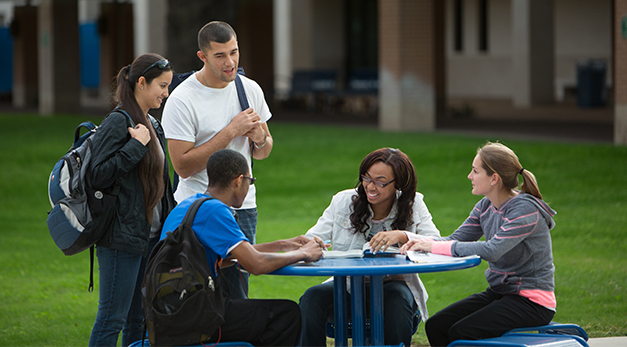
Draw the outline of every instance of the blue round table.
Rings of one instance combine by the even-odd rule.
[[[347,314],[344,303],[346,299],[346,277],[350,275],[351,295],[351,310],[353,346],[363,346],[365,342],[365,337],[364,277],[370,277],[371,318],[372,345],[383,345],[383,275],[390,275],[438,272],[458,270],[474,267],[480,265],[481,259],[477,256],[459,258],[438,256],[437,261],[412,262],[404,256],[399,255],[391,257],[338,258],[330,259],[322,259],[313,263],[298,263],[284,267],[270,273],[270,275],[299,276],[334,276],[335,329],[335,346],[348,346],[348,333]]]

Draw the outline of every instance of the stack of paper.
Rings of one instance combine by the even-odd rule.
[[[455,257],[443,255],[435,254],[427,252],[415,251],[407,251],[406,254],[408,259],[414,262],[419,263],[434,263],[449,262],[457,260],[463,260],[469,258],[476,258],[476,255],[465,257]]]

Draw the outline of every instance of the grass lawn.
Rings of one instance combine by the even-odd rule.
[[[337,191],[355,186],[361,159],[372,150],[385,146],[399,148],[409,155],[417,168],[419,180],[418,185],[442,235],[449,235],[466,217],[480,197],[473,196],[467,176],[476,149],[488,140],[500,140],[516,151],[524,167],[535,173],[545,200],[558,212],[555,218],[557,225],[552,233],[556,272],[557,313],[554,321],[580,324],[592,337],[627,335],[627,242],[624,237],[627,226],[627,147],[616,147],[609,144],[582,144],[529,141],[441,134],[391,133],[370,129],[332,126],[275,123],[269,124],[276,143],[270,158],[254,163],[259,205],[258,243],[305,233],[316,221]],[[69,148],[75,127],[83,118],[60,116],[48,118],[21,114],[17,115],[0,115],[0,164],[0,236],[3,241],[0,245],[0,346],[78,346],[87,344],[97,308],[98,295],[97,270],[95,293],[88,293],[89,251],[68,258],[54,245],[46,227],[46,212],[50,210],[47,194],[47,179],[53,164]],[[472,293],[484,290],[487,285],[482,273],[488,265],[484,262],[477,268],[445,273],[426,274],[421,276],[430,294],[429,309],[432,313]],[[251,298],[287,298],[297,301],[307,287],[322,282],[324,278],[260,276],[251,279]],[[414,344],[426,344],[423,324],[414,337]]]

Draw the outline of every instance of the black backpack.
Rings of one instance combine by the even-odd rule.
[[[87,175],[92,155],[92,136],[99,128],[93,123],[89,121],[80,124],[75,130],[74,141],[67,153],[58,160],[54,166],[49,177],[48,186],[48,194],[52,209],[48,214],[47,223],[51,237],[65,255],[73,255],[90,248],[90,278],[89,291],[93,291],[93,278],[94,244],[99,241],[110,227],[114,219],[114,213],[115,203],[120,187],[119,181],[107,190],[96,190],[90,185]],[[129,115],[123,109],[117,108],[111,112],[121,112],[127,116],[130,126],[134,128],[134,123]],[[79,135],[83,128],[88,130],[84,135]]]
[[[224,321],[225,309],[225,302],[219,280],[212,275],[203,245],[199,242],[192,228],[194,218],[201,204],[212,198],[202,198],[193,202],[180,225],[172,232],[167,232],[167,236],[158,242],[149,257],[142,289],[142,297],[146,328],[151,346],[173,346],[197,344],[209,339]],[[216,266],[219,275],[221,270]]]

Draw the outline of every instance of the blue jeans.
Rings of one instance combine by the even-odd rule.
[[[384,304],[384,345],[397,345],[401,342],[410,347],[413,333],[413,318],[417,310],[417,305],[410,290],[403,281],[391,281],[383,284]],[[334,316],[334,303],[333,282],[328,282],[308,288],[300,299],[300,305],[302,317],[301,346],[326,346],[326,322]],[[350,295],[347,295],[347,303],[350,299]]]
[[[233,299],[244,299],[248,298],[249,284],[249,274],[244,272],[240,272],[238,266],[233,266],[223,269],[222,273],[224,276],[227,287],[223,290]],[[237,221],[240,228],[252,245],[255,243],[257,220],[257,208],[252,209],[246,209],[236,210],[237,214]]]
[[[99,303],[98,310],[88,346],[116,346],[119,334],[126,322],[137,285],[140,281],[139,277],[143,256],[139,254],[132,253],[104,247],[97,247],[97,251],[99,271]],[[133,342],[126,335],[132,334],[126,330],[122,339],[128,343]],[[141,337],[141,326],[139,333]]]
[[[143,339],[143,326],[144,316],[142,300],[141,288],[144,279],[148,257],[159,240],[159,237],[155,237],[150,239],[148,252],[146,257],[142,257],[140,267],[137,278],[137,281],[128,315],[122,331],[122,347],[125,347],[136,341]]]

